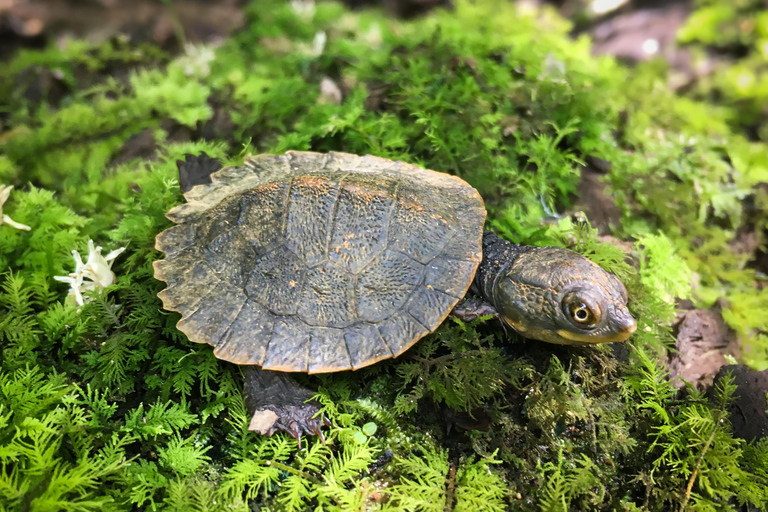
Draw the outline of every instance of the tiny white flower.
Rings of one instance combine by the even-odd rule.
[[[84,264],[78,251],[73,250],[72,254],[75,261],[75,271],[67,276],[54,276],[55,280],[69,283],[71,288],[69,295],[74,296],[78,306],[82,306],[85,301],[83,295],[84,291],[101,290],[115,282],[116,277],[111,268],[116,257],[124,251],[124,247],[112,251],[105,257],[101,255],[101,246],[95,247],[93,241],[89,240],[88,246],[89,252],[87,260]]]
[[[7,200],[14,186],[0,186],[0,226],[4,223],[18,229],[30,231],[31,227],[18,223],[14,221],[7,215],[3,214],[2,209],[3,205]]]
[[[202,78],[207,77],[210,73],[210,65],[215,59],[215,50],[221,43],[217,41],[212,43],[204,45],[197,45],[189,43],[185,44],[184,49],[185,53],[177,59],[177,63],[181,65],[186,75]]]
[[[313,42],[311,54],[313,56],[319,56],[322,54],[326,44],[327,38],[327,34],[323,31],[318,31],[315,35]]]
[[[295,46],[297,53],[310,57],[319,57],[323,52],[325,48],[327,40],[327,34],[323,31],[317,31],[311,43],[296,43]]]
[[[84,304],[81,288],[83,287],[84,270],[85,266],[79,253],[73,249],[72,254],[76,265],[75,272],[71,273],[67,276],[54,276],[54,279],[61,282],[66,282],[70,284],[70,291],[69,295],[73,295],[75,297],[76,303],[80,306]]]

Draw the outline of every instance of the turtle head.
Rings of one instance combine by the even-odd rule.
[[[556,344],[578,345],[625,341],[636,329],[636,323],[627,308],[627,292],[621,281],[578,253],[560,247],[535,247],[518,255],[496,283],[493,300],[502,320],[526,337]]]

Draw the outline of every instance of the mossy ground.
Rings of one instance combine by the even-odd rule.
[[[664,86],[663,73],[651,65],[630,72],[608,58],[591,58],[587,39],[567,39],[568,24],[549,11],[523,13],[506,3],[484,0],[412,22],[396,22],[375,11],[354,14],[331,2],[297,12],[290,5],[262,0],[247,7],[248,26],[216,49],[197,48],[178,58],[116,40],[96,46],[75,40],[65,47],[22,53],[0,70],[0,184],[17,186],[3,212],[32,228],[29,232],[0,226],[0,510],[651,510],[735,510],[768,506],[768,443],[734,440],[724,409],[734,388],[726,382],[710,400],[692,389],[676,392],[657,360],[671,341],[672,300],[689,297],[704,307],[723,296],[726,318],[745,346],[744,360],[757,367],[768,367],[768,299],[750,259],[733,241],[743,232],[764,235],[768,150],[733,130],[723,109],[672,96]],[[447,323],[403,357],[359,372],[309,378],[333,423],[326,444],[307,439],[301,450],[286,434],[264,439],[248,431],[238,367],[214,359],[210,347],[191,344],[174,328],[179,316],[163,311],[156,295],[164,284],[153,279],[154,235],[171,225],[163,213],[181,201],[175,161],[186,153],[205,153],[236,165],[248,153],[293,150],[367,152],[457,174],[479,189],[489,209],[489,226],[514,242],[570,245],[624,279],[640,329],[625,347],[569,348],[505,337],[494,323]],[[586,224],[541,222],[572,203],[583,163],[596,157],[612,164],[605,178],[624,213],[612,233],[635,241],[639,271],[628,265],[620,249],[601,243]],[[114,264],[117,281],[78,310],[66,299],[67,287],[52,279],[73,271],[72,249],[83,251],[91,238],[106,250],[127,247]],[[320,83],[327,76],[341,88],[342,102],[320,95]],[[131,156],[139,138],[148,139],[151,158]],[[40,76],[53,76],[65,87],[55,93]],[[465,431],[460,426],[478,426],[486,418],[487,430]]]
[[[768,13],[763,2],[756,0],[698,0],[694,3],[695,9],[685,25],[679,32],[678,39],[692,52],[694,67],[709,60],[714,69],[694,85],[688,93],[692,97],[709,100],[722,106],[730,124],[754,138],[764,142],[768,141],[768,125],[765,114],[765,106],[768,100]]]

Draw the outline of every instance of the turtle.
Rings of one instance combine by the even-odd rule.
[[[404,353],[421,338],[435,330],[451,313],[464,321],[491,314],[524,337],[557,344],[590,344],[624,341],[636,330],[636,322],[627,308],[627,291],[620,280],[580,254],[562,247],[538,247],[513,244],[484,229],[486,211],[480,193],[461,178],[408,163],[367,155],[289,151],[282,155],[264,154],[248,157],[241,166],[221,167],[217,159],[190,155],[178,163],[185,203],[172,208],[166,215],[175,225],[156,236],[156,248],[166,256],[154,262],[155,277],[168,285],[159,295],[165,309],[182,314],[177,326],[192,342],[212,344],[215,357],[244,367],[244,399],[251,415],[250,429],[268,435],[283,429],[300,441],[302,433],[322,435],[323,417],[315,417],[320,406],[308,400],[313,393],[291,378],[291,372],[322,373],[356,370]],[[470,289],[476,297],[465,298]]]

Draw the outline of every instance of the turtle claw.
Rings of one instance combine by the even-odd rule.
[[[324,435],[319,425],[315,425],[312,431],[313,434],[318,436],[323,444],[325,444],[326,440]]]
[[[299,449],[301,449],[301,439],[302,431],[297,422],[293,420],[287,430],[290,435],[297,441]]]

